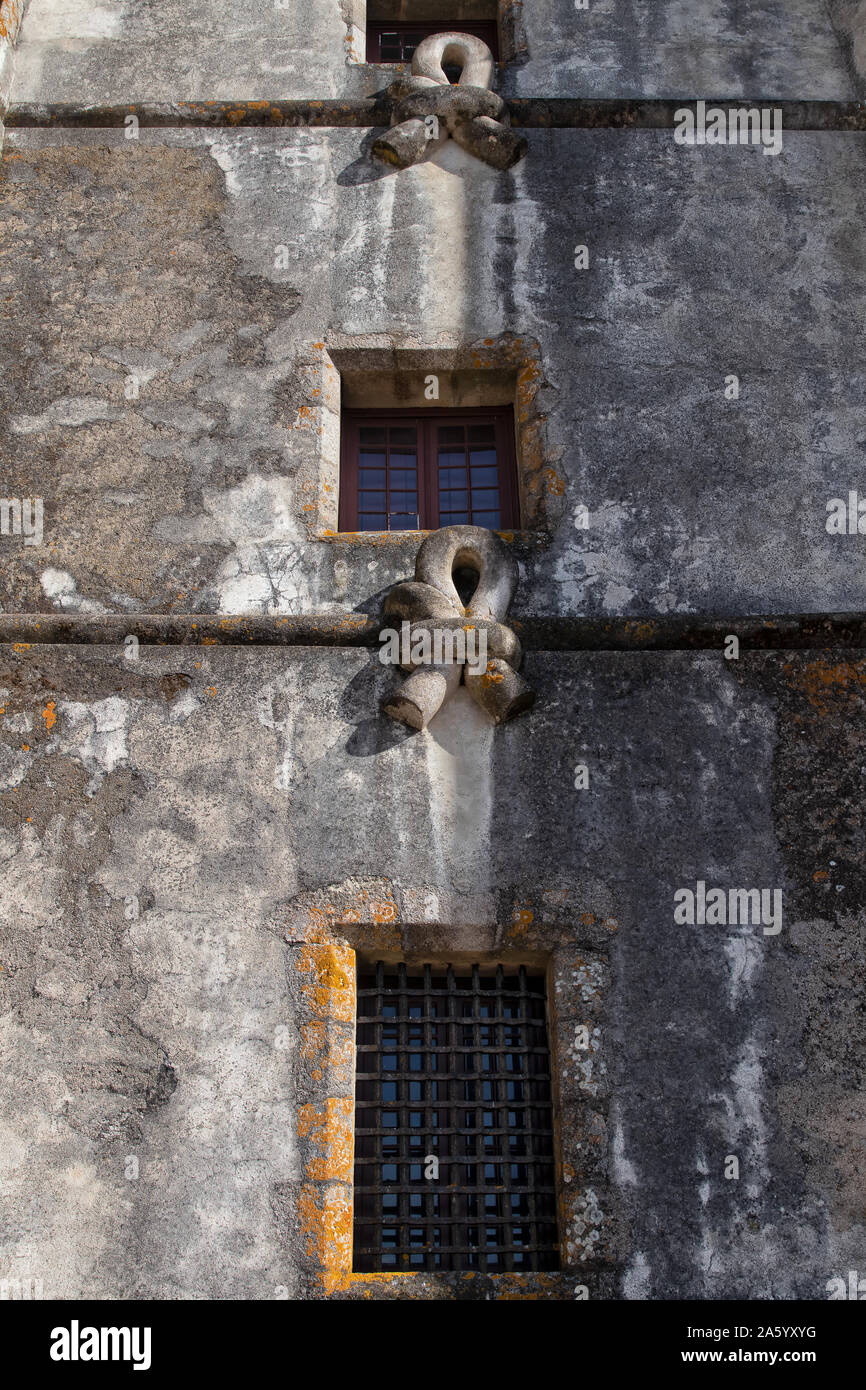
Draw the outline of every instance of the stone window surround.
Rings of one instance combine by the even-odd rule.
[[[281,924],[289,955],[287,974],[301,1042],[295,1067],[298,1134],[303,1176],[295,1186],[293,1212],[300,1238],[303,1297],[315,1299],[594,1299],[614,1296],[618,1245],[608,1184],[607,1091],[602,1028],[610,973],[607,952],[597,944],[600,930],[535,922],[531,909],[516,907],[510,930],[399,921],[400,913],[389,885],[350,885],[294,899],[289,925]],[[367,961],[498,963],[546,967],[553,1071],[561,1269],[554,1273],[352,1273],[356,982],[358,958]],[[589,1050],[579,1047],[582,1027],[588,1029]],[[607,918],[606,929],[614,932],[617,925]]]
[[[526,62],[528,58],[527,40],[522,17],[522,0],[495,0],[495,15],[499,30],[500,64]],[[347,64],[366,65],[366,46],[367,0],[340,0],[341,11],[346,28],[345,43]],[[480,7],[471,0],[447,0],[446,4],[438,0],[415,0],[410,17],[420,22],[437,19],[441,17],[458,18],[461,10],[465,19],[490,18],[493,5]],[[409,65],[387,65],[382,71],[394,72]]]
[[[477,374],[482,389],[484,371],[495,373],[500,382],[504,371],[512,376],[520,531],[500,532],[506,540],[533,543],[548,540],[563,513],[566,480],[553,463],[546,435],[546,418],[539,407],[538,394],[544,379],[538,342],[508,333],[457,345],[433,346],[396,340],[384,335],[357,337],[338,335],[302,346],[298,359],[301,396],[293,425],[296,463],[295,518],[309,539],[365,547],[395,546],[416,549],[426,531],[378,532],[339,532],[341,371],[377,374],[418,374],[420,406],[424,406],[423,383],[426,374],[447,375],[454,372]]]

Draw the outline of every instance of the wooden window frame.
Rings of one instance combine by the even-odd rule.
[[[417,474],[418,478],[419,531],[439,530],[440,519],[438,473],[435,430],[440,423],[466,424],[490,421],[494,425],[500,500],[500,524],[497,530],[514,531],[520,525],[513,408],[510,404],[491,407],[433,408],[425,410],[414,408],[347,408],[342,413],[339,519],[339,530],[372,536],[382,532],[358,532],[359,450],[358,432],[362,425],[381,421],[384,426],[393,421],[414,422],[418,431]]]
[[[368,64],[395,66],[400,62],[409,63],[412,59],[394,60],[381,58],[381,38],[384,33],[400,33],[407,32],[421,35],[422,39],[439,33],[455,31],[481,38],[491,50],[495,62],[499,62],[499,40],[498,25],[495,19],[476,21],[453,20],[413,22],[404,20],[394,21],[377,21],[368,22],[366,37],[366,60]]]

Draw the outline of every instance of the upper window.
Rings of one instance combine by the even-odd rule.
[[[554,1270],[560,1267],[556,1211],[552,1084],[544,978],[522,966],[390,966],[380,962],[358,976],[358,995],[353,1268],[358,1272],[476,1271],[490,1273]]]
[[[396,23],[392,21],[369,22],[367,32],[367,62],[380,64],[409,63],[422,39],[434,34],[452,31],[468,34],[482,39],[490,49],[495,60],[499,59],[498,29],[495,21],[466,21],[456,19],[422,23]],[[451,77],[447,66],[445,72]]]
[[[434,530],[449,525],[470,524],[491,529],[515,529],[519,524],[512,407],[440,409],[346,410],[343,415],[340,503],[340,531]]]

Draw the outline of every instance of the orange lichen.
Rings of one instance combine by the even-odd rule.
[[[381,923],[393,921],[397,918],[397,912],[396,905],[392,902],[376,902],[370,905],[374,923]]]
[[[347,1022],[354,1021],[355,992],[354,987],[353,953],[350,949],[332,945],[321,945],[311,943],[300,953],[295,968],[300,972],[310,974],[312,979],[302,982],[301,990],[304,998],[313,1013],[321,1017],[332,1018]]]
[[[0,7],[0,37],[13,41],[19,28],[23,7],[20,0],[4,0]]]
[[[861,661],[855,662],[841,661],[834,663],[819,659],[798,668],[793,662],[786,664],[783,669],[795,687],[802,691],[809,703],[822,716],[829,714],[831,705],[844,701],[852,701],[861,697],[866,686],[866,662]]]
[[[56,721],[56,706],[54,700],[49,700],[41,712],[46,726],[46,731],[50,732]]]
[[[641,621],[628,621],[626,624],[626,630],[631,637],[638,641],[642,641],[650,639],[656,633],[656,624],[650,620],[643,620]]]
[[[481,684],[486,687],[495,684],[501,683],[504,679],[502,672],[497,669],[497,664],[493,661],[489,661],[487,665],[487,669],[481,677]]]
[[[308,1157],[305,1170],[307,1178],[314,1181],[351,1183],[353,1164],[353,1101],[351,1097],[327,1098],[323,1111],[310,1104],[301,1105],[298,1114],[298,1130],[300,1138],[306,1138],[321,1151]]]
[[[352,1240],[352,1201],[350,1188],[341,1184],[322,1186],[315,1184],[303,1184],[298,1201],[299,1224],[306,1253],[318,1262],[320,1269],[319,1280],[324,1294],[331,1294],[351,1270]]]

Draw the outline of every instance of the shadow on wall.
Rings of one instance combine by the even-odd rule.
[[[827,4],[833,26],[847,61],[856,93],[859,97],[866,97],[866,0],[827,0]]]

